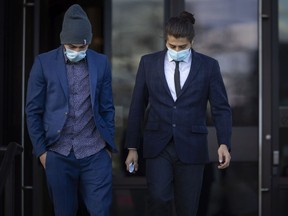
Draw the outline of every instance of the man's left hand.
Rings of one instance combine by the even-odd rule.
[[[218,153],[219,163],[218,168],[220,169],[224,169],[228,167],[230,163],[231,157],[231,156],[228,150],[227,145],[223,144],[221,144],[218,149]]]

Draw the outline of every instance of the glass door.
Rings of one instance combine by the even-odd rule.
[[[140,59],[142,55],[164,49],[164,39],[163,34],[165,1],[161,0],[132,0],[112,0],[111,3],[112,8],[111,12],[112,20],[111,32],[112,36],[111,51],[111,55],[113,82],[114,101],[116,110],[116,140],[119,150],[119,154],[113,156],[113,194],[114,200],[111,214],[114,216],[129,215],[133,215],[142,216],[147,215],[146,208],[146,193],[145,170],[145,165],[142,157],[141,148],[139,154],[139,171],[134,175],[130,175],[126,170],[124,164],[127,154],[124,147],[128,113],[137,70]]]
[[[275,136],[273,150],[273,202],[272,204],[273,208],[273,212],[277,215],[282,216],[287,215],[288,209],[287,203],[288,199],[288,76],[287,72],[288,64],[287,60],[288,44],[288,29],[287,25],[288,19],[288,2],[284,0],[279,0],[276,6],[278,10],[278,20],[278,34],[276,34],[277,38],[275,44],[277,52],[276,56],[278,57],[275,61],[276,68],[273,67],[275,73],[279,76],[276,82],[274,82],[275,87],[273,88],[275,92],[274,102],[275,106],[275,114],[274,118],[277,125],[275,125]]]
[[[212,162],[206,166],[204,178],[204,182],[198,215],[204,216],[221,215],[253,216],[258,215],[258,125],[259,96],[258,85],[259,80],[258,55],[258,0],[204,0],[185,0],[185,10],[193,13],[195,17],[196,35],[193,48],[197,51],[213,57],[218,60],[226,87],[233,114],[232,159],[230,167],[226,170],[222,171],[217,169],[217,141],[212,122],[209,117],[208,121],[210,126],[209,134],[210,154]]]

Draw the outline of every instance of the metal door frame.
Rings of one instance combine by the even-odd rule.
[[[259,24],[259,89],[259,171],[259,183],[258,187],[259,207],[259,216],[270,216],[275,210],[272,203],[274,194],[272,185],[273,167],[273,163],[275,156],[273,158],[273,153],[275,149],[278,149],[278,124],[276,111],[278,108],[278,90],[274,88],[278,83],[278,63],[275,61],[277,57],[278,25],[278,0],[259,0],[259,14],[258,18]]]

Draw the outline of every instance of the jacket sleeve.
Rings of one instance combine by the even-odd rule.
[[[220,68],[218,62],[215,60],[213,63],[211,72],[210,76],[210,80],[209,101],[210,101],[212,117],[215,124],[217,135],[218,144],[226,144],[229,150],[231,150],[231,145],[232,123],[232,118],[231,109],[229,104],[227,95],[222,76],[221,77]]]
[[[104,70],[103,83],[102,82],[99,98],[100,98],[99,105],[99,113],[105,122],[107,126],[110,136],[114,138],[115,130],[115,124],[114,120],[115,116],[115,111],[113,99],[112,86],[112,76],[110,64],[106,58],[105,66]]]
[[[33,147],[34,154],[38,157],[46,151],[45,131],[43,121],[43,114],[45,109],[44,104],[45,104],[46,88],[46,82],[44,77],[42,68],[41,63],[39,57],[36,57],[33,65],[29,75],[27,90],[26,101],[26,119],[28,131]]]
[[[140,142],[141,144],[142,127],[144,119],[145,111],[148,104],[148,89],[146,83],[145,69],[144,58],[142,57],[140,61],[139,67],[137,72],[135,84],[133,92],[132,99],[129,112],[128,123],[126,134],[126,140],[125,147],[128,148],[139,148]]]

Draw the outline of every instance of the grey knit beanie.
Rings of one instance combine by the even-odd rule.
[[[73,4],[75,5],[70,6],[66,12],[64,16],[62,27],[62,30],[60,34],[60,38],[61,44],[90,44],[92,39],[92,29],[91,24],[85,12],[81,7],[81,6],[77,4]]]

